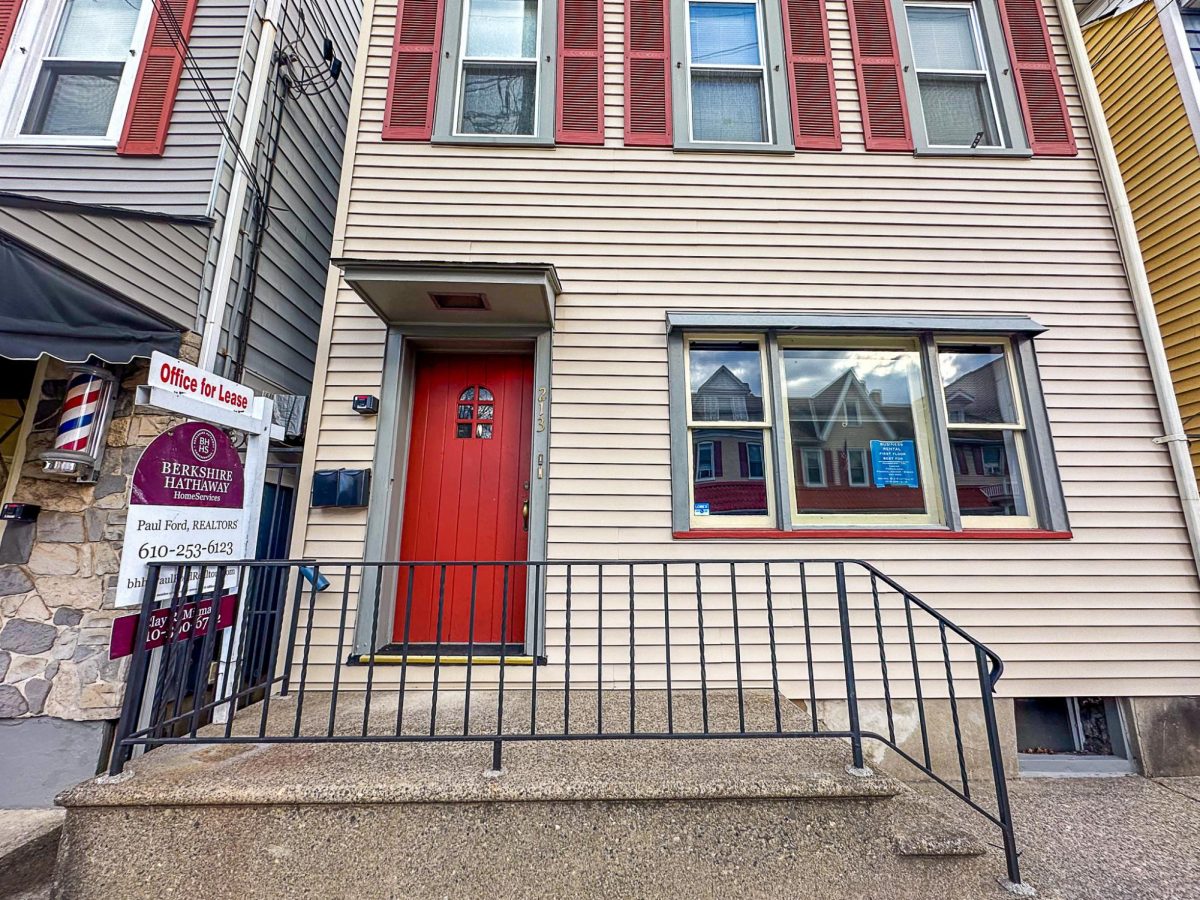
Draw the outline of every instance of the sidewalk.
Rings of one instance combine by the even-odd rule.
[[[1200,900],[1200,778],[1149,779],[1133,776],[1116,778],[1016,779],[1010,787],[1022,857],[1023,877],[1043,895],[1060,896],[1066,900]]]

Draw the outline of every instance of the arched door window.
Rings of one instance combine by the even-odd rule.
[[[491,439],[493,435],[493,424],[495,416],[494,395],[489,389],[481,385],[474,385],[464,389],[458,397],[456,416],[456,437],[462,439]]]

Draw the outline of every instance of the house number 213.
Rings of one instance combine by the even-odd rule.
[[[545,403],[547,390],[544,386],[538,388],[537,401],[537,432],[545,432]]]

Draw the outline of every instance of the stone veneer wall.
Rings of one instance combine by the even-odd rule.
[[[35,524],[9,523],[0,542],[0,720],[45,715],[70,720],[105,720],[119,716],[127,660],[107,659],[112,619],[129,611],[115,609],[113,603],[128,502],[129,479],[144,447],[174,422],[174,418],[133,412],[135,387],[146,382],[148,364],[141,360],[124,368],[98,480],[87,484],[42,474],[38,453],[52,445],[65,383],[65,366],[52,360],[42,386],[36,428],[31,432],[14,500],[39,504],[43,508]],[[185,334],[180,356],[194,363],[198,355],[198,337]]]

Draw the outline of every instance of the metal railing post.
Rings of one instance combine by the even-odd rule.
[[[123,742],[134,731],[143,704],[147,672],[148,651],[145,646],[149,620],[155,599],[161,564],[151,563],[148,567],[138,622],[135,627],[133,651],[125,693],[110,758],[109,776],[119,775],[132,755],[132,747]]]
[[[994,684],[989,672],[986,655],[982,647],[976,646],[976,658],[980,683],[982,704],[990,758],[996,794],[997,814],[1001,826],[1006,862],[1008,879],[1014,885],[1021,885],[1018,854],[1008,793],[993,697]]]
[[[853,762],[853,767],[860,770],[865,768],[862,743],[862,734],[859,713],[852,645],[852,635],[849,616],[844,562],[838,560],[835,564],[835,575],[845,677],[848,718]]]

